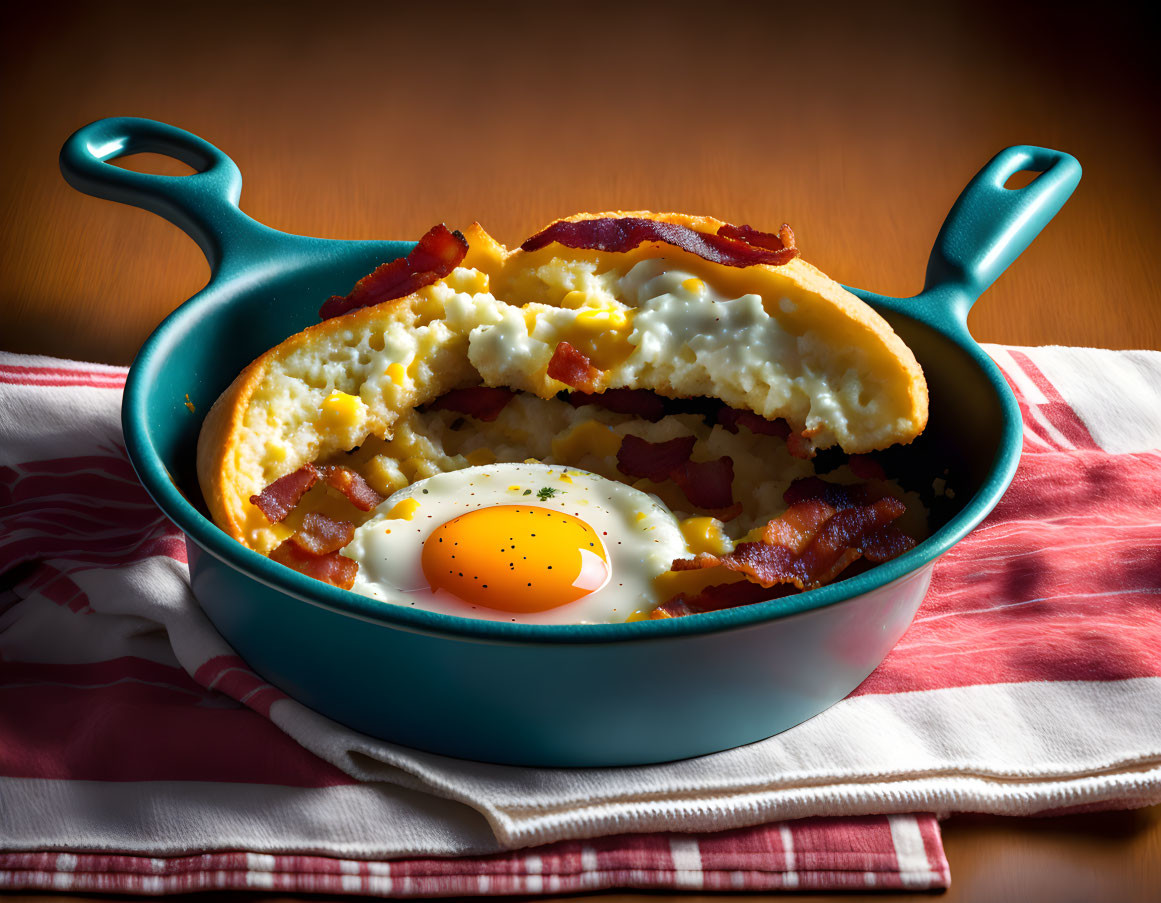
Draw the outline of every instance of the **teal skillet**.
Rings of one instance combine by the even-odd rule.
[[[1019,145],[1000,152],[967,184],[936,239],[922,293],[906,300],[850,289],[881,313],[917,355],[929,384],[932,417],[921,440],[888,453],[891,472],[912,475],[918,488],[944,475],[956,500],[933,499],[934,533],[911,552],[857,576],[789,598],[678,619],[604,625],[538,626],[465,619],[385,604],[311,580],[246,548],[219,530],[206,516],[194,472],[195,445],[204,413],[240,370],[262,352],[317,320],[318,304],[332,294],[343,294],[374,266],[409,252],[413,242],[327,240],[287,234],[257,223],[238,209],[242,178],[231,158],[201,138],[167,124],[136,118],[110,118],[87,125],[68,139],[59,158],[66,180],[81,192],[151,210],[185,230],[202,248],[212,269],[209,285],[175,310],[144,343],[129,374],[122,408],[128,456],[151,497],[186,536],[193,592],[215,626],[253,669],[295,699],[348,726],[410,747],[480,761],[541,766],[613,766],[675,760],[761,740],[814,716],[848,694],[877,666],[907,628],[928,587],[935,560],[968,534],[996,505],[1016,471],[1022,444],[1021,413],[1000,371],[969,334],[965,320],[972,304],[1057,213],[1079,182],[1081,169],[1075,158],[1054,150]],[[141,151],[171,155],[197,171],[183,178],[135,173],[109,162]],[[1029,185],[1014,190],[1003,187],[1021,169],[1040,173]]]

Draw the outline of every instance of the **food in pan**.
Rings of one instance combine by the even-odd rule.
[[[407,257],[384,265],[320,309],[323,320],[261,356],[218,398],[203,427],[198,450],[199,479],[214,521],[239,541],[296,570],[383,601],[459,615],[535,623],[604,622],[686,615],[802,591],[902,553],[925,535],[920,499],[887,478],[870,452],[914,439],[927,423],[927,387],[914,356],[874,311],[800,258],[789,226],[773,235],[703,217],[620,211],[559,220],[510,253],[476,224],[461,234],[437,225]],[[821,474],[811,459],[822,448],[846,453]]]

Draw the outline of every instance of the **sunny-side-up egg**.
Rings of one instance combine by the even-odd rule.
[[[652,495],[585,471],[530,462],[472,467],[423,479],[391,495],[357,531],[342,553],[360,564],[352,590],[381,601],[465,617],[535,624],[623,622],[635,612],[658,604],[652,581],[670,568],[673,559],[687,554],[682,532],[673,514]]]

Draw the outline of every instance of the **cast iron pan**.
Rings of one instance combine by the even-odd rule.
[[[376,265],[409,252],[412,241],[331,241],[288,234],[260,225],[239,210],[241,173],[224,153],[195,135],[162,123],[134,117],[99,120],[77,131],[62,148],[61,167],[67,181],[82,192],[151,210],[182,228],[203,248],[213,272],[207,287],[176,309],[145,342],[129,373],[123,404],[123,425],[129,457],[147,491],[187,538],[193,592],[215,625],[251,667],[285,692],[333,719],[377,737],[424,750],[483,761],[546,766],[625,765],[678,759],[754,742],[802,722],[845,696],[874,669],[906,629],[926,591],[935,560],[968,533],[996,505],[1016,470],[1022,442],[1022,418],[1003,376],[966,330],[971,304],[1025,248],[1068,199],[1081,177],[1076,159],[1058,151],[1022,145],[1003,150],[973,178],[955,204],[936,240],[922,294],[904,300],[851,289],[882,314],[913,350],[925,370],[931,397],[930,423],[922,439],[887,454],[889,469],[929,496],[932,478],[943,475],[956,492],[954,501],[932,496],[935,533],[911,552],[850,579],[785,599],[685,618],[609,625],[536,626],[464,619],[380,603],[312,580],[250,551],[219,530],[205,515],[194,470],[196,440],[205,412],[238,372],[259,354],[315,321],[321,300],[345,292]],[[171,155],[197,170],[183,178],[134,173],[109,162],[141,151]],[[1003,184],[1021,169],[1040,173],[1028,186],[1010,191]]]

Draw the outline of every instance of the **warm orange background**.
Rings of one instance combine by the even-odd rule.
[[[880,3],[826,4],[828,15],[787,4],[683,4],[622,8],[619,3],[523,4],[501,15],[491,4],[414,4],[413,10],[360,2],[255,4],[210,3],[168,8],[159,3],[46,5],[37,14],[17,8],[3,39],[2,219],[0,348],[126,363],[157,320],[204,283],[208,272],[194,245],[154,216],[75,194],[55,170],[58,147],[76,126],[107,115],[138,115],[170,121],[203,136],[233,156],[244,173],[243,209],[280,230],[340,238],[415,238],[437,220],[463,226],[477,218],[500,239],[513,244],[556,216],[583,210],[647,208],[702,212],[767,228],[790,221],[808,259],[843,282],[890,294],[909,294],[920,288],[928,250],[947,209],[970,176],[998,149],[1019,142],[1057,147],[1080,158],[1086,174],[1071,203],[973,311],[971,325],[981,341],[1161,348],[1161,200],[1159,107],[1148,30],[1104,3],[1098,17],[1078,3],[1030,13],[1022,4],[976,2],[892,10]]]
[[[338,238],[414,238],[438,220],[462,226],[477,218],[501,240],[514,244],[554,217],[582,210],[650,208],[704,213],[765,228],[792,223],[806,258],[845,283],[901,296],[919,290],[931,242],[961,187],[998,149],[1018,142],[1060,148],[1079,157],[1086,174],[1070,204],[973,310],[970,323],[977,338],[991,342],[1161,348],[1161,123],[1154,33],[1127,6],[1062,2],[1040,9],[992,0],[938,4],[556,4],[412,3],[408,9],[370,2],[166,4],[155,2],[6,4],[0,46],[0,229],[0,348],[125,364],[160,317],[202,286],[209,272],[194,244],[156,216],[79,195],[62,182],[55,163],[60,145],[74,128],[105,115],[137,115],[169,121],[201,135],[233,156],[245,176],[242,207],[262,222],[288,231]],[[955,883],[946,900],[1152,899],[1161,882],[1161,815],[1157,810],[1037,821],[958,817],[945,824],[945,838]]]

